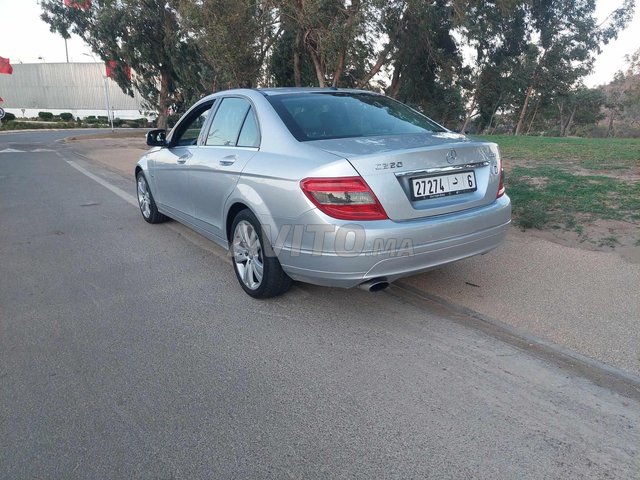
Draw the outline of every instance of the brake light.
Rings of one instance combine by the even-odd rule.
[[[499,175],[500,173],[498,189],[497,193],[496,198],[502,197],[505,193],[505,187],[504,183],[505,175],[500,152],[498,147],[497,158],[497,169],[499,169]]]
[[[337,178],[305,178],[300,183],[301,189],[310,200],[324,213],[336,219],[349,220],[380,220],[389,218],[374,194],[362,177],[339,177]]]
[[[500,173],[500,177],[497,195],[496,198],[499,198],[505,194],[505,188],[504,181],[505,175],[504,170],[505,169],[501,168]]]

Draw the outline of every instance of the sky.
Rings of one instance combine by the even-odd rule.
[[[40,19],[40,8],[37,0],[0,0],[0,56],[11,59],[12,64],[44,62],[66,62],[64,40],[58,35],[50,32],[47,24]],[[604,47],[602,52],[596,60],[594,73],[584,79],[585,84],[590,87],[610,82],[617,71],[624,68],[624,55],[632,53],[640,47],[640,5],[638,5],[633,21],[627,29],[620,34],[617,40]],[[76,62],[88,62],[93,61],[88,55],[92,52],[78,36],[74,36],[68,41],[69,61]],[[615,8],[622,3],[622,0],[597,0],[597,17],[602,20]]]

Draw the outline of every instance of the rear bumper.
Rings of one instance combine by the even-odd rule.
[[[316,218],[302,218],[305,225],[316,225],[320,222],[325,222],[322,243],[303,234],[298,245],[294,243],[278,246],[275,250],[285,272],[295,280],[319,285],[350,288],[371,279],[383,277],[389,282],[468,257],[485,253],[497,247],[504,241],[511,219],[511,206],[509,198],[505,195],[488,206],[436,217],[406,222],[381,221],[352,224],[345,222],[337,224],[335,219],[329,219],[316,210],[306,214]],[[333,233],[329,231],[331,226],[337,227]]]

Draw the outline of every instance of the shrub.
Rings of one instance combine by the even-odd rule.
[[[14,121],[16,118],[17,117],[13,114],[8,112],[5,112],[5,115],[3,119],[2,120],[3,123],[11,121]]]
[[[148,120],[145,118],[139,118],[137,119],[127,120],[126,123],[128,127],[133,128],[147,128],[148,126]]]
[[[72,121],[74,116],[70,113],[66,112],[64,113],[62,113],[59,115],[62,120],[68,122],[68,121]]]
[[[52,120],[54,116],[53,113],[49,112],[39,112],[38,115],[39,118],[43,120],[48,121]]]
[[[120,127],[122,126],[124,122],[123,120],[119,118],[115,118],[113,121],[114,128],[115,127]]]

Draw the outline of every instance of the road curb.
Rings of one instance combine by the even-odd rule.
[[[640,377],[539,337],[525,330],[508,324],[409,285],[401,281],[393,282],[389,291],[407,299],[414,299],[433,308],[434,304],[446,313],[448,318],[460,324],[471,327],[497,338],[513,346],[551,362],[562,368],[583,376],[599,386],[610,389],[624,396],[640,401]]]

